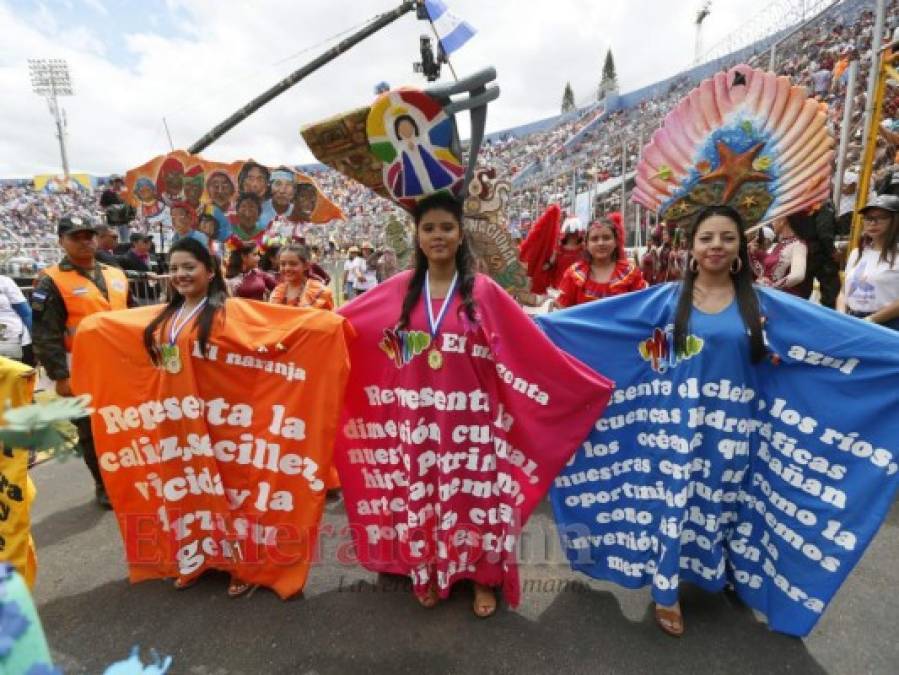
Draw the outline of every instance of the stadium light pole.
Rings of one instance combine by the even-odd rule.
[[[875,23],[872,34],[871,51],[872,55],[868,78],[864,116],[864,128],[862,137],[866,143],[870,135],[873,116],[874,96],[880,68],[880,62],[883,32],[884,30],[885,0],[875,0]]]
[[[73,92],[67,61],[61,59],[29,59],[29,67],[33,92],[47,99],[49,109],[55,120],[63,168],[64,177],[67,183],[69,176],[69,167],[65,140],[66,130],[65,112],[59,107],[58,96],[73,96]]]
[[[706,0],[697,12],[695,22],[696,29],[695,34],[694,57],[694,64],[699,64],[702,56],[702,24],[710,13],[711,5],[711,0]]]

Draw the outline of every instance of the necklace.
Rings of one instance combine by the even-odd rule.
[[[455,291],[458,278],[458,270],[454,274],[445,298],[444,298],[436,318],[434,316],[430,288],[429,273],[426,274],[425,285],[425,300],[432,346],[428,356],[428,364],[434,370],[438,370],[442,368],[444,361],[443,357],[437,346],[437,339],[441,325],[452,300]]]
[[[178,337],[183,330],[205,305],[208,299],[204,297],[187,315],[183,320],[181,318],[184,312],[184,305],[181,306],[171,322],[169,329],[169,338],[168,342],[162,345],[160,349],[161,363],[164,370],[171,374],[176,374],[180,372],[182,368],[182,362],[179,348],[176,343]]]

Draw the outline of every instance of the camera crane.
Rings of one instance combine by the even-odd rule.
[[[359,30],[295,71],[249,102],[213,128],[190,146],[187,151],[192,154],[199,153],[239,123],[281,94],[340,55],[414,9],[419,20],[431,21],[423,0],[404,0],[401,4],[391,11],[379,15]],[[421,62],[413,65],[414,72],[422,72],[430,82],[439,78],[441,63],[447,62],[438,41],[438,51],[436,57],[432,51],[430,38],[423,36],[420,42]]]

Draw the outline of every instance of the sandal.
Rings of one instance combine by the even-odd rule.
[[[427,609],[432,609],[438,604],[439,600],[438,590],[435,583],[432,582],[428,587],[424,594],[415,593],[415,597],[421,606]]]
[[[667,634],[673,637],[681,637],[684,633],[684,626],[683,617],[678,604],[675,609],[665,608],[656,604],[655,607],[655,620],[660,629]]]
[[[236,598],[253,591],[258,588],[258,585],[250,584],[241,581],[233,577],[232,576],[227,591],[228,598]]]
[[[189,578],[179,576],[174,582],[174,588],[177,590],[184,590],[189,588],[194,585],[199,581],[200,575],[196,575],[196,576]]]
[[[495,592],[492,587],[487,586],[478,583],[474,583],[474,595],[473,612],[479,618],[489,618],[495,614],[497,607],[497,602]]]

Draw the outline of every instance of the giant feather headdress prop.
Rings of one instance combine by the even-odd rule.
[[[645,148],[637,172],[633,200],[659,213],[662,218],[675,221],[690,218],[706,205],[727,204],[739,210],[747,226],[816,207],[828,198],[835,142],[827,127],[827,106],[808,96],[805,87],[791,85],[790,79],[741,64],[704,81],[687,95],[668,115]]]

